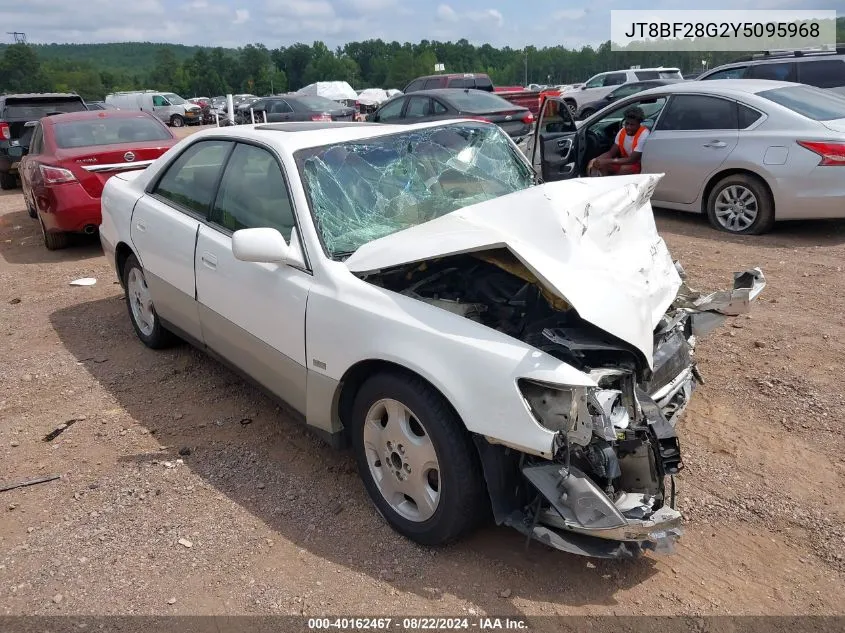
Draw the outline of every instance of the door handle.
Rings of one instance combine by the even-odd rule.
[[[145,223],[141,221],[137,221],[136,223],[136,227],[139,231],[143,232],[146,231],[146,225]]]
[[[210,253],[204,252],[201,256],[201,260],[205,266],[210,269],[215,270],[217,266],[217,258]]]
[[[722,148],[726,147],[726,143],[721,141],[715,140],[708,143],[707,143],[703,145],[704,147],[717,148]]]

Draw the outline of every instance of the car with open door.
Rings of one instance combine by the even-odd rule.
[[[547,99],[528,153],[537,172],[547,181],[586,175],[587,163],[610,148],[623,122],[624,110],[638,105],[647,117],[643,123],[650,131],[642,153],[641,174],[666,174],[657,184],[652,199],[653,206],[704,214],[715,228],[737,234],[759,234],[770,230],[777,220],[845,218],[845,180],[840,172],[845,165],[845,98],[826,90],[800,84],[763,80],[726,79],[675,83],[647,90],[610,105],[577,124],[577,132],[560,131],[560,100]]]

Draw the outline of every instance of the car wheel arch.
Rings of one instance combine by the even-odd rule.
[[[723,179],[730,176],[739,175],[749,176],[758,179],[766,188],[770,196],[776,212],[776,202],[773,190],[765,177],[754,171],[746,168],[729,168],[720,170],[712,175],[705,184],[700,197],[700,211],[703,215],[707,213],[707,206],[710,195],[717,184]]]
[[[458,418],[463,420],[446,393],[436,384],[426,376],[408,367],[392,361],[374,358],[360,361],[354,364],[345,371],[338,384],[333,401],[333,418],[339,421],[343,427],[344,441],[348,446],[350,439],[348,435],[350,426],[348,421],[353,409],[355,398],[361,386],[372,376],[382,372],[393,372],[421,379],[437,392],[449,405],[453,410]]]
[[[127,243],[120,241],[115,248],[115,266],[120,285],[123,286],[124,280],[125,265],[130,256],[134,255],[140,260],[137,255]]]

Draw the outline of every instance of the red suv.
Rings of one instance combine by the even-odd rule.
[[[456,73],[452,74],[432,75],[418,78],[409,83],[406,87],[403,92],[406,93],[422,90],[445,88],[451,88],[474,89],[490,92],[494,92],[494,87],[492,82],[488,75],[484,74],[462,73]]]

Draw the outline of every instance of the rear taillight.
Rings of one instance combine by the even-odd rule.
[[[4,122],[0,122],[0,138],[7,140],[11,140],[11,132],[9,124]]]
[[[799,145],[821,156],[822,160],[820,161],[819,166],[845,166],[845,143],[839,142],[807,141],[798,141]]]
[[[524,124],[530,124],[534,122],[534,118],[532,113],[528,111],[525,115],[521,120]]]
[[[44,165],[40,165],[40,170],[43,178],[46,184],[59,184],[76,181],[76,178],[73,173],[66,169]]]
[[[311,116],[311,121],[322,121],[320,122],[332,121],[331,115],[327,114],[328,113],[325,113],[321,114],[316,114]]]

